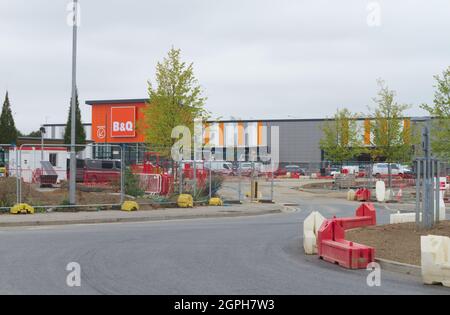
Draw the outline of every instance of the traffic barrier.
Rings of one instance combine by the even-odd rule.
[[[303,244],[306,255],[310,255],[317,254],[318,250],[317,249],[317,239],[318,231],[325,220],[325,218],[318,212],[314,211],[304,220],[303,227]]]
[[[177,201],[178,207],[183,208],[193,208],[194,204],[193,198],[192,195],[186,194],[180,194]]]
[[[367,226],[371,226],[376,225],[376,211],[372,203],[362,203],[356,211],[356,217],[340,218],[335,218],[336,222],[345,230],[357,228]]]
[[[356,191],[356,200],[361,201],[370,201],[371,195],[371,193],[369,189],[361,188]]]
[[[355,201],[356,199],[356,192],[354,190],[350,189],[347,193],[347,200],[350,201]]]
[[[221,198],[211,198],[209,201],[209,205],[212,206],[223,206],[224,204]]]
[[[397,224],[406,223],[415,222],[416,218],[416,213],[403,213],[397,212],[399,213],[391,214],[390,217],[390,224]],[[420,220],[422,220],[422,215],[420,212]]]
[[[123,211],[138,211],[139,209],[140,208],[138,203],[134,201],[126,201],[122,204],[121,209]]]
[[[145,193],[150,194],[161,194],[162,188],[162,176],[159,174],[153,174],[139,173],[141,174],[136,174],[139,178],[139,186]]]
[[[441,284],[447,287],[450,287],[450,237],[429,235],[429,236],[421,236],[421,256],[422,274],[423,282],[426,284]]]
[[[394,200],[395,194],[393,190],[391,189],[387,189],[385,195],[384,203],[385,202],[390,202]]]
[[[21,203],[23,204],[17,204],[10,209],[10,213],[13,214],[34,214],[35,211],[33,207],[27,204]]]
[[[351,269],[362,269],[366,268],[368,264],[374,261],[375,253],[374,248],[351,242],[345,240],[345,232],[335,218],[331,220],[325,220],[318,232],[317,245],[318,243],[318,253],[320,258],[326,261],[337,264],[343,267]]]

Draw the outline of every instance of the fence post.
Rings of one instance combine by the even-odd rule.
[[[275,166],[273,162],[272,161],[271,170],[271,194],[270,201],[273,202],[274,200],[274,173],[275,169],[274,171]]]
[[[209,199],[213,198],[212,197],[212,162],[210,159],[209,164]]]
[[[243,163],[239,161],[238,164],[238,199],[240,203],[242,200],[242,189],[241,184],[242,186],[241,169],[241,163]]]
[[[22,176],[21,163],[21,159],[22,153],[21,155],[22,147],[21,145],[19,152],[18,151],[19,156],[19,160],[17,161],[20,161],[18,165],[18,180],[19,186],[18,184],[19,189],[18,194],[19,196],[18,201],[19,204],[22,203]]]
[[[125,167],[126,167],[124,162],[125,154],[124,150],[125,146],[124,144],[120,146],[121,154],[121,170],[120,189],[120,204],[123,204],[125,200]]]
[[[20,187],[19,180],[20,182],[19,173],[19,153],[17,145],[15,148],[16,164],[16,173],[15,171],[16,179],[16,199],[18,205],[20,202]]]
[[[416,165],[416,211],[416,225],[419,226],[420,222],[420,210],[421,206],[420,199],[420,193],[421,173],[421,162],[419,159],[415,161]]]
[[[193,176],[194,184],[193,191],[193,195],[194,199],[195,199],[197,192],[197,168],[196,161],[194,158],[193,165],[193,172],[194,172]],[[195,158],[195,153],[194,156]]]
[[[181,195],[183,192],[183,173],[182,160],[180,160],[179,163],[179,194]]]
[[[435,223],[438,223],[440,220],[440,173],[439,161],[437,160],[435,160],[436,175],[435,180],[436,180],[435,187],[435,214],[434,219]]]

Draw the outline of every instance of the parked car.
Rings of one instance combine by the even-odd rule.
[[[336,167],[332,167],[328,169],[328,176],[331,176],[336,177],[336,176],[341,174],[341,172],[340,168]]]
[[[301,166],[295,165],[287,165],[285,168],[287,172],[288,173],[297,175],[301,176],[305,176],[306,175],[305,170],[300,167]]]
[[[233,167],[232,163],[224,161],[213,161],[210,163],[208,162],[204,164],[205,169],[211,170],[212,172],[216,174],[230,176],[228,175],[233,175]]]
[[[387,163],[376,163],[375,165],[374,163],[372,170],[372,174],[375,176],[385,176],[389,175],[389,164]],[[392,163],[391,164],[391,175],[402,175],[398,164]]]
[[[263,173],[265,171],[262,163],[258,162],[244,162],[237,164],[234,170],[234,174],[236,175],[247,176],[251,176],[254,169],[255,172],[255,176],[257,174]]]
[[[282,167],[278,168],[276,171],[275,169],[274,176],[276,177],[281,176],[285,176],[287,175],[287,171],[286,168]]]
[[[109,183],[120,180],[121,172],[121,165],[120,161],[114,160],[107,160],[77,159],[77,165],[76,180],[77,182],[94,183]],[[70,160],[68,160],[68,172],[68,176],[70,173]]]

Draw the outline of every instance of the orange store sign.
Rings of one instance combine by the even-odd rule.
[[[133,105],[129,107],[111,107],[111,137],[115,138],[119,138],[124,137],[122,138],[135,137],[136,135],[136,109]]]

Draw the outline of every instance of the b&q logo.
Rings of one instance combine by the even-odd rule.
[[[135,137],[136,133],[135,127],[136,119],[136,111],[135,107],[112,107],[111,110],[111,122],[112,126],[111,131],[111,137]]]

